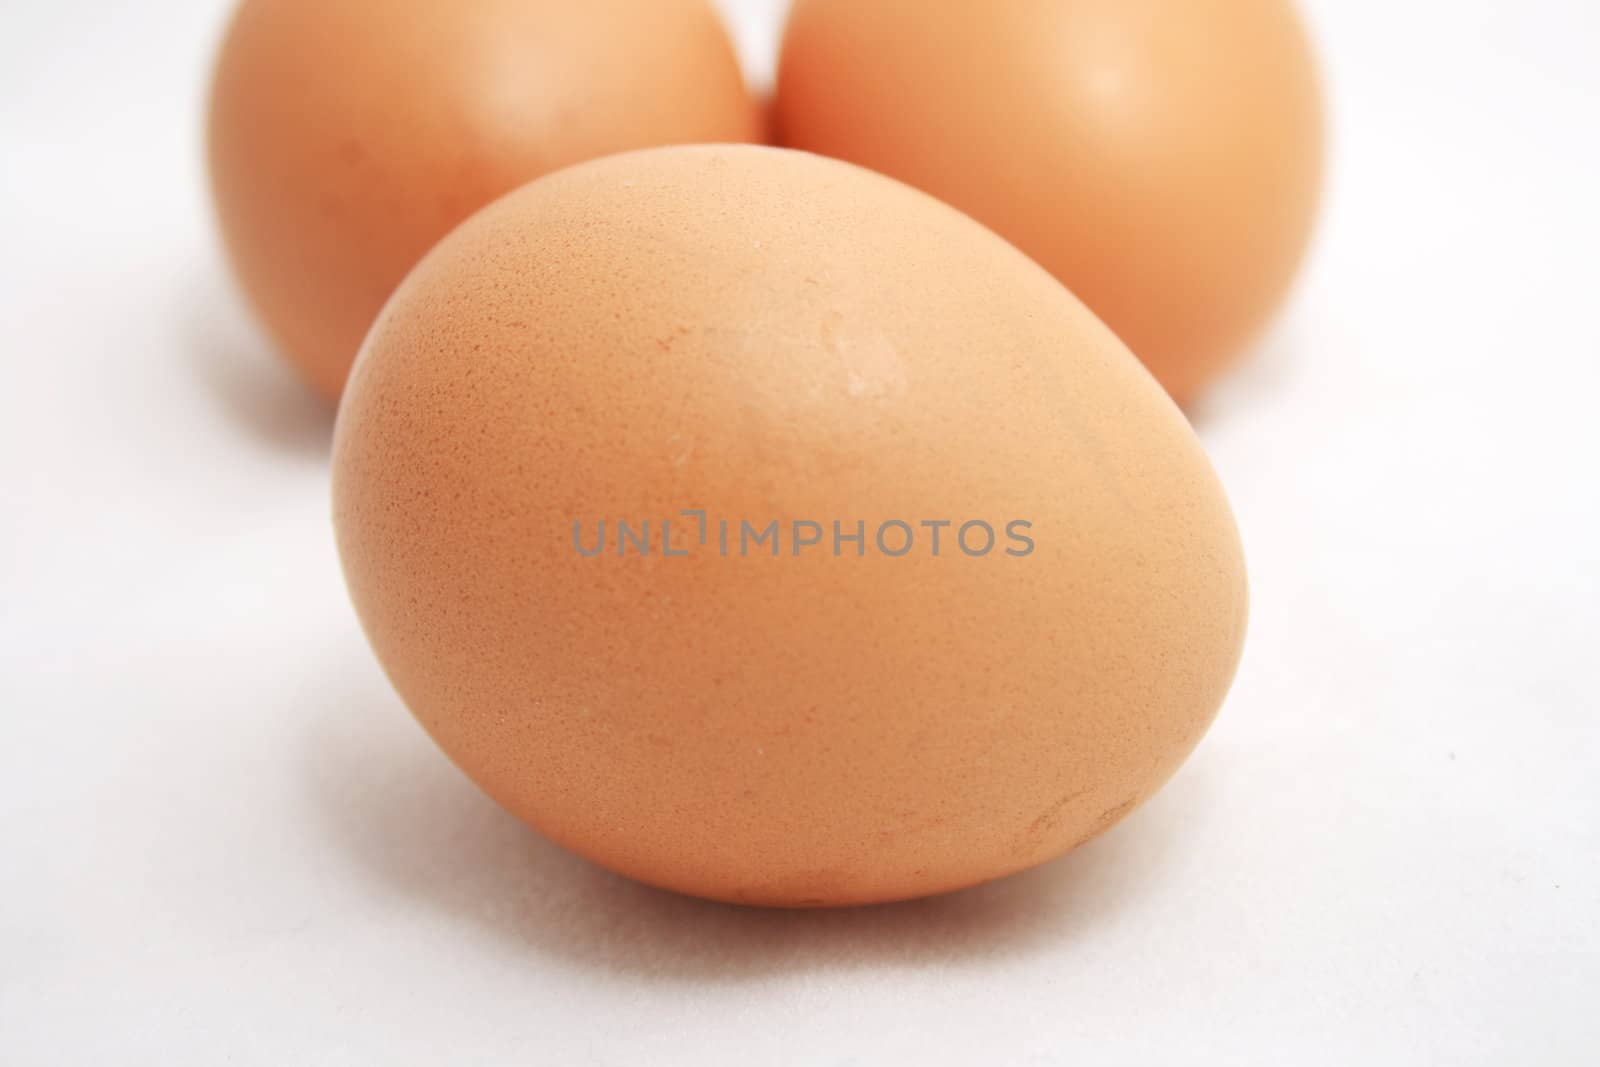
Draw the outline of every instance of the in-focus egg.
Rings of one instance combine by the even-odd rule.
[[[585,163],[529,184],[471,218],[423,259],[379,318],[350,379],[334,438],[334,516],[344,571],[363,627],[399,694],[444,750],[495,799],[557,841],[611,869],[655,885],[726,901],[787,906],[841,905],[922,896],[989,880],[1052,858],[1113,824],[1162,785],[1199,741],[1230,685],[1246,627],[1246,584],[1239,539],[1222,489],[1183,415],[1114,335],[1036,263],[963,213],[882,175],[810,154],[750,146],[660,148]]]
[[[209,148],[212,185],[227,251],[246,293],[285,354],[324,395],[338,397],[362,339],[383,303],[407,271],[436,240],[488,201],[546,172],[613,152],[660,144],[754,140],[759,134],[758,108],[747,92],[733,48],[715,10],[703,0],[244,0],[226,34],[210,95]]]
[[[1322,104],[1308,38],[1289,0],[797,0],[786,33],[779,75],[778,122],[784,144],[858,162],[927,190],[986,223],[1048,268],[1110,325],[1180,402],[1186,402],[1245,349],[1283,299],[1308,243],[1318,198],[1323,150]]]

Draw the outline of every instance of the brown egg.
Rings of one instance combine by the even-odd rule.
[[[883,901],[953,890],[1043,862],[1107,828],[1155,791],[1199,741],[1231,682],[1246,626],[1246,577],[1229,505],[1185,418],[1115,336],[1038,265],[968,217],[895,181],[837,161],[776,148],[672,147],[591,161],[535,182],[482,211],[435,248],[402,285],[367,340],[342,405],[334,443],[334,514],[345,577],[368,636],[399,693],[445,751],[502,805],[594,862],[652,884],[726,901],[801,907]]]
[[[1286,0],[797,0],[787,28],[779,76],[778,111],[783,143],[863,164],[931,192],[997,230],[1055,274],[1113,328],[1180,402],[1185,402],[1243,351],[1283,299],[1308,244],[1318,199],[1323,150],[1322,108],[1312,53],[1300,20]]]
[[[752,140],[759,135],[756,112],[725,29],[706,0],[339,0],[244,0],[228,31],[212,85],[209,136],[212,183],[226,248],[245,290],[283,352],[323,394],[338,397],[363,336],[392,290],[428,248],[474,210],[526,181],[569,164],[623,150],[670,143]]]

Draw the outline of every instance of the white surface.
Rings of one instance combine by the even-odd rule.
[[[0,47],[0,300],[4,571],[0,602],[0,1064],[825,1063],[1591,1063],[1600,1042],[1600,682],[1597,247],[1600,243],[1600,18],[1591,2],[1315,3],[1335,106],[1337,150],[1323,239],[1295,306],[1254,364],[1215,396],[1198,419],[1236,506],[1252,561],[1254,628],[1238,683],[1212,735],[1168,790],[1109,835],[1044,869],[952,898],[882,909],[800,915],[733,910],[639,889],[560,853],[480,797],[426,741],[385,684],[347,606],[331,542],[324,475],[329,418],[270,357],[227,286],[209,225],[197,147],[200,91],[221,9],[215,2],[6,4]],[[776,4],[740,11],[758,64]]]

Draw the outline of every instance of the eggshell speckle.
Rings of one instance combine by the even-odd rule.
[[[922,896],[988,880],[1050,859],[1111,825],[1157,789],[1196,745],[1229,688],[1246,627],[1246,583],[1239,542],[1227,502],[1184,417],[1114,335],[1040,267],[968,217],[895,181],[837,161],[776,148],[672,147],[589,162],[532,183],[475,216],[425,257],[380,318],[353,373],[335,433],[334,517],[349,590],[370,640],[400,695],[447,753],[505,807],[591,860],[648,883],[725,901],[786,906],[841,905]],[[780,550],[721,554],[715,525],[722,518],[780,524]],[[650,523],[648,555],[624,543],[589,557],[598,522]],[[864,523],[864,551],[835,541],[834,521],[847,536]],[[1029,522],[1030,553],[1006,535],[1013,520]],[[820,547],[790,533],[798,520],[819,525]],[[942,551],[933,552],[927,522],[943,522]]]

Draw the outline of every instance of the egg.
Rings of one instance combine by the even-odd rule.
[[[497,801],[551,838],[603,866],[653,885],[724,901],[781,906],[845,905],[917,897],[971,885],[1047,861],[1112,825],[1159,788],[1200,740],[1230,685],[1245,634],[1247,590],[1240,543],[1224,492],[1181,412],[1109,329],[1027,256],[957,210],[877,173],[810,154],[753,146],[660,148],[588,162],[536,181],[485,209],[440,243],[403,283],[368,337],[338,415],[333,458],[333,513],[343,571],[364,630],[399,694],[441,747]]]
[[[1186,404],[1246,349],[1284,299],[1308,245],[1318,203],[1323,154],[1322,105],[1313,55],[1302,22],[1286,0],[797,0],[785,33],[778,82],[778,121],[784,144],[850,160],[914,184],[973,215],[1019,246],[1083,299],[1143,360],[1174,397]]]
[[[428,248],[474,210],[533,178],[572,163],[622,150],[673,143],[754,140],[760,121],[725,28],[707,0],[339,0],[244,0],[226,33],[211,88],[208,138],[212,190],[226,250],[246,294],[284,355],[326,396],[337,399],[362,339],[387,296]]]

